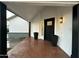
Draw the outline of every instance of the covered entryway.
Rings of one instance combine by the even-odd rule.
[[[78,17],[79,15],[77,14],[78,13],[78,5],[77,6],[74,6],[74,5],[78,4],[78,2],[70,2],[68,3],[68,2],[65,3],[65,2],[53,2],[50,4],[50,2],[47,4],[47,2],[45,3],[44,2],[42,3],[42,2],[40,3],[38,2],[31,3],[31,2],[22,3],[20,2],[20,3],[17,2],[16,4],[15,2],[4,2],[0,4],[1,7],[0,7],[0,10],[1,10],[1,25],[0,28],[1,28],[0,30],[1,30],[0,36],[2,37],[0,38],[0,48],[1,48],[0,53],[1,55],[0,55],[1,57],[6,57],[7,56],[7,51],[6,50],[8,50],[6,49],[6,33],[7,31],[6,31],[6,16],[5,15],[6,15],[5,9],[6,10],[6,5],[8,8],[9,9],[15,13],[23,18],[23,19],[27,20],[27,21],[32,22],[30,23],[31,27],[28,27],[32,29],[29,29],[29,35],[30,37],[33,37],[33,34],[34,32],[38,32],[39,33],[39,39],[38,40],[34,40],[34,39],[28,38],[28,39],[26,39],[20,43],[11,50],[10,50],[11,51],[11,54],[8,54],[10,57],[18,57],[18,55],[19,55],[19,58],[21,55],[22,57],[29,57],[30,54],[30,57],[38,57],[38,56],[36,56],[38,54],[40,57],[46,57],[49,54],[49,56],[48,57],[59,57],[59,56],[61,53],[62,57],[65,57],[66,55],[63,56],[62,54],[63,52],[60,52],[60,54],[57,51],[56,54],[58,54],[57,56],[54,56],[55,55],[55,53],[54,53],[56,51],[56,49],[59,51],[59,48],[58,47],[60,47],[62,51],[66,52],[64,54],[67,54],[68,56],[71,57],[72,54],[72,57],[78,57]],[[40,21],[44,21],[44,19],[48,19],[48,18],[55,17],[55,34],[59,36],[59,40],[57,45],[58,45],[58,47],[56,47],[56,48],[55,47],[51,46],[50,42],[47,41],[44,41],[44,31],[41,31],[44,30],[44,27],[43,26],[40,27],[39,25],[40,25]],[[72,12],[73,11],[73,6],[74,6],[74,11],[76,11],[76,12],[74,12],[74,15],[72,16],[73,13]],[[62,22],[60,22],[60,17],[63,17]],[[17,54],[16,53],[13,53],[14,50],[16,52],[16,51],[19,51],[19,52],[17,52]],[[75,21],[74,20],[72,21],[72,18],[74,16]],[[33,53],[37,53],[34,55],[30,51],[33,51]],[[17,47],[20,48],[20,51],[19,50],[17,50]],[[26,56],[28,54],[25,51],[29,52],[28,56]],[[42,46],[42,47],[38,48],[39,46]],[[49,48],[50,50],[46,49],[46,48]],[[19,54],[19,52],[23,54]],[[55,48],[55,50],[53,51],[54,48]],[[73,24],[73,27],[72,27],[72,24]],[[72,30],[73,30],[73,33],[72,33]],[[72,44],[72,41],[73,41],[73,44]],[[23,48],[20,47],[23,46]],[[52,55],[53,52],[54,54]],[[74,16],[75,14],[76,16]],[[42,24],[44,23],[42,22]],[[41,39],[41,41],[39,39]],[[38,42],[40,42],[39,44]],[[25,46],[27,46],[26,48]],[[35,50],[35,48],[37,49]],[[77,49],[75,50],[75,48]],[[24,49],[24,51],[22,51]],[[39,53],[41,51],[41,53]],[[51,53],[50,51],[52,51]],[[8,53],[10,53],[9,51]],[[74,28],[74,29],[71,29]],[[75,9],[75,8],[77,8]],[[28,10],[26,11],[26,10]],[[3,25],[5,25],[3,26]],[[41,29],[43,29],[41,30]],[[76,40],[75,39],[76,38]],[[74,39],[72,40],[72,39]],[[35,43],[35,42],[37,42]],[[25,43],[27,43],[25,44]],[[28,44],[26,45],[26,44]],[[45,44],[47,44],[45,45]],[[31,48],[33,48],[31,49]],[[4,4],[3,4],[4,3]],[[39,4],[38,3],[39,3]],[[38,5],[37,4],[38,4]],[[4,11],[4,12],[3,11]],[[50,23],[50,22],[49,22]],[[42,28],[41,28],[42,27]],[[73,34],[73,35],[72,35]],[[77,35],[77,36],[76,35]],[[31,45],[32,44],[32,45]],[[46,49],[46,50],[45,49]],[[47,51],[47,52],[46,52]],[[49,52],[50,52],[50,53]]]

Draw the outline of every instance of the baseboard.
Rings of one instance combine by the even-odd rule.
[[[62,50],[68,57],[69,58],[71,58],[61,47],[57,45],[61,51]]]

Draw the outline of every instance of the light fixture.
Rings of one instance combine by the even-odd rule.
[[[59,20],[60,23],[63,23],[63,17],[60,17]]]

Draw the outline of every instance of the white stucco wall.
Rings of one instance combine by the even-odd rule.
[[[40,21],[42,21],[47,18],[50,18],[55,17],[55,35],[58,35],[59,37],[58,46],[62,49],[70,56],[71,56],[72,52],[71,54],[72,48],[72,7],[47,7],[43,10],[44,11],[39,14],[33,19],[31,27],[32,27],[31,30],[31,36],[33,36],[33,33],[37,31],[38,32],[39,32],[39,38],[44,39],[44,35],[40,35],[41,34],[40,32],[40,28],[39,24],[40,26]],[[59,17],[63,16],[61,17],[63,17],[63,21],[65,22],[61,23],[63,24],[59,23]]]
[[[31,36],[33,37],[34,36],[33,33],[35,32],[39,32],[39,37],[38,35],[39,39],[44,39],[44,35],[42,35],[41,34],[41,27],[40,23],[42,22],[44,26],[44,19],[55,17],[55,13],[56,15],[55,10],[56,10],[55,7],[45,7],[47,8],[43,8],[45,9],[40,13],[33,19],[31,25],[32,23],[31,28]],[[44,32],[42,33],[44,34]],[[51,17],[51,15],[52,15],[52,16]]]
[[[29,31],[29,23],[21,18],[20,17],[16,17],[8,21],[8,24],[9,32],[13,33],[12,32],[17,33],[21,32],[20,33],[22,32],[23,33],[28,33]]]
[[[64,8],[60,7],[57,9],[57,20],[58,18],[58,17],[63,16],[63,23],[61,25],[56,19],[56,27],[55,31],[56,29],[55,34],[59,36],[59,40],[58,44],[70,57],[72,53],[72,7],[62,7]],[[61,13],[61,14],[60,15],[60,13]]]

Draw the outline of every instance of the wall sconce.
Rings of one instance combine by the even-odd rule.
[[[63,17],[60,17],[59,20],[60,23],[63,23]]]

